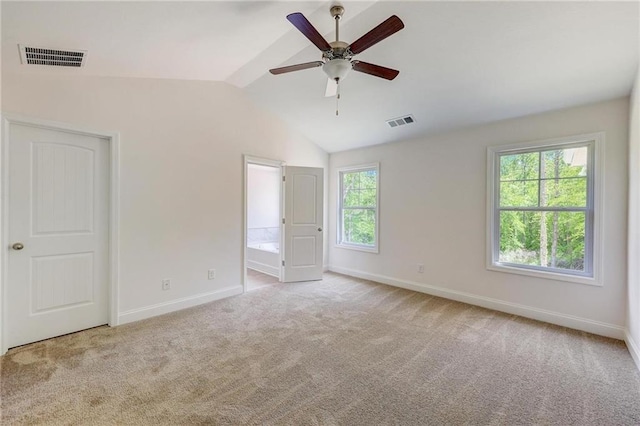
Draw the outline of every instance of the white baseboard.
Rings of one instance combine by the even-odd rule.
[[[232,296],[238,295],[243,293],[243,286],[236,286],[208,293],[192,296],[135,309],[123,312],[119,314],[119,325],[141,320],[191,307],[210,302]]]
[[[280,270],[278,267],[274,267],[266,264],[250,260],[247,260],[247,268],[252,269],[257,271],[274,277],[279,278]]]
[[[625,339],[624,327],[537,308],[473,294],[421,283],[398,279],[381,275],[330,265],[329,269],[334,272],[377,282],[466,303],[503,312],[571,328],[621,340]]]
[[[627,328],[625,331],[625,337],[624,339],[628,349],[635,363],[639,371],[640,369],[640,348],[634,340],[630,334],[629,330]]]

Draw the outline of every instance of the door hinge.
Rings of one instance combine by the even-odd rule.
[[[282,266],[285,266],[285,262],[286,261],[282,260]]]
[[[282,179],[282,181],[285,182],[286,180],[285,176],[283,174]]]
[[[285,224],[285,218],[282,219],[282,224]]]

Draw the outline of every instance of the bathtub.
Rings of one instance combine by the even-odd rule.
[[[260,242],[247,245],[247,267],[254,270],[279,278],[280,274],[280,267],[279,242]]]

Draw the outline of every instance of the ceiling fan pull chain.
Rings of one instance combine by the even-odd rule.
[[[340,92],[340,88],[339,79],[336,79],[336,87],[337,85],[336,94],[336,116],[340,115],[339,114],[339,108]]]

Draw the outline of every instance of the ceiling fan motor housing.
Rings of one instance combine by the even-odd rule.
[[[353,54],[348,50],[349,46],[347,43],[340,41],[330,42],[331,50],[322,53],[323,58],[325,62],[329,62],[336,59],[344,59],[349,61],[353,58]]]

